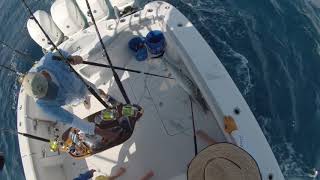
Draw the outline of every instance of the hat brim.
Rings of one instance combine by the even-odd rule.
[[[249,180],[260,180],[262,179],[260,171],[256,161],[254,159],[250,154],[241,148],[233,144],[229,143],[217,143],[209,146],[197,154],[192,160],[188,168],[188,180],[207,180],[204,175],[207,163],[214,159],[218,159],[220,158],[225,159],[233,163],[238,166],[241,172],[244,176],[243,180],[244,179]],[[233,172],[227,172],[230,173],[235,173]],[[209,180],[214,180],[213,178]],[[218,180],[223,180],[222,178]]]

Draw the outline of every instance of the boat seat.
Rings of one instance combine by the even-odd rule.
[[[120,12],[125,11],[123,10],[127,7],[133,6],[135,5],[135,1],[133,0],[110,0],[110,5],[111,3],[112,7],[117,7],[117,8]]]
[[[108,18],[110,14],[110,12],[107,4],[105,0],[91,0],[89,1],[91,9],[91,10],[96,21],[97,21],[103,18]],[[84,15],[85,15],[88,22],[92,22],[91,19],[91,18],[88,13],[88,9],[85,0],[76,0],[77,3],[80,9]]]
[[[41,26],[42,27],[53,42],[54,44],[58,45],[63,41],[64,35],[54,22],[51,16],[46,12],[41,10],[37,10],[33,15],[37,20]],[[47,50],[51,50],[52,46],[48,40],[34,20],[30,18],[27,22],[27,28],[30,35],[33,40],[43,48]]]
[[[66,36],[71,36],[76,33],[84,29],[86,25],[85,19],[81,13],[81,12],[78,7],[73,1],[69,0],[57,0],[52,4],[51,9],[51,15],[54,21],[61,30]]]

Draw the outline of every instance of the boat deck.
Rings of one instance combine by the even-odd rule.
[[[179,86],[175,80],[149,76],[148,75],[125,72],[118,71],[122,80],[123,84],[132,103],[138,104],[144,108],[144,114],[137,124],[134,132],[131,138],[123,144],[87,158],[86,163],[82,163],[81,172],[90,169],[95,169],[100,172],[95,175],[104,174],[113,174],[120,167],[124,167],[128,170],[123,177],[118,179],[137,179],[151,169],[156,173],[154,179],[169,179],[182,173],[186,173],[188,164],[194,156],[194,148],[192,122],[191,101],[188,94]],[[164,65],[161,58],[151,59],[141,62],[136,61],[126,45],[132,35],[124,33],[107,46],[112,59],[115,64],[121,65],[122,59],[126,59],[127,63],[125,67],[151,73],[162,75],[169,75],[170,73]],[[213,116],[210,112],[205,113],[199,104],[193,101],[193,110],[196,129],[201,129],[205,131],[212,137],[220,141],[224,140],[223,135]],[[74,113],[81,117],[84,117],[103,108],[93,97],[91,100],[92,106],[89,114],[82,105],[74,109]],[[100,86],[109,92],[108,93],[122,100],[115,82],[103,84]],[[96,55],[90,55],[88,60],[102,62],[104,61],[95,59]],[[198,140],[199,150],[207,145],[203,142]],[[151,29],[143,29],[138,32],[144,35]],[[92,73],[94,71],[86,69]],[[101,55],[102,51],[97,53]],[[122,53],[118,52],[120,49]]]

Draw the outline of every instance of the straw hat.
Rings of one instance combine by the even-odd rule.
[[[32,97],[41,98],[45,96],[47,92],[48,88],[48,82],[46,78],[40,73],[31,72],[24,76],[23,85],[25,91],[28,95]]]
[[[256,162],[248,153],[239,147],[229,143],[219,143],[210,146],[203,150],[192,160],[188,169],[188,180],[261,180],[260,172]]]

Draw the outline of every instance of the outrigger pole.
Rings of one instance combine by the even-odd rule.
[[[105,108],[109,108],[109,107],[105,101],[101,98],[89,84],[87,84],[78,72],[74,70],[74,68],[70,65],[68,60],[67,59],[57,47],[45,31],[42,27],[38,21],[34,16],[30,8],[25,1],[26,0],[21,0],[24,5],[28,11],[31,17],[36,23],[46,37],[47,39],[53,47],[59,54],[63,59],[63,61],[64,61],[68,64],[70,68],[77,76],[86,86],[87,88],[95,97]],[[123,94],[125,99],[127,98],[126,94]],[[129,102],[130,104],[130,101]]]

